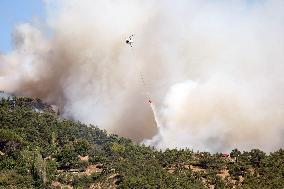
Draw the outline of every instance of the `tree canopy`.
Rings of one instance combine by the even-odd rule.
[[[213,154],[206,152],[194,152],[189,149],[169,149],[162,151],[143,145],[135,144],[129,139],[110,134],[92,125],[86,125],[76,121],[64,119],[59,116],[38,99],[20,98],[1,99],[0,107],[0,188],[63,188],[68,186],[78,188],[198,188],[284,188],[284,151],[281,149],[268,155],[257,149],[246,152],[241,152],[234,148],[228,157],[219,153]]]

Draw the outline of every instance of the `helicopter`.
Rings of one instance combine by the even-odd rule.
[[[129,44],[132,48],[132,45],[134,41],[133,39],[134,35],[132,33],[132,35],[128,37],[130,38],[126,40],[126,44]]]

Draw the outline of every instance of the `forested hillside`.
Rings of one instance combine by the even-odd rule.
[[[150,147],[136,144],[129,139],[110,134],[92,125],[87,126],[81,123],[64,119],[57,115],[50,106],[43,103],[38,99],[22,98],[0,100],[0,188],[176,188],[284,188],[284,151],[280,149],[274,153],[268,154],[256,149],[246,152],[241,152],[234,148],[229,156],[220,153],[212,154],[206,152],[194,152],[188,149],[180,150],[167,150],[163,152]]]

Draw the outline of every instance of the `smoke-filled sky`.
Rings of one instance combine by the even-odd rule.
[[[0,52],[8,52],[12,49],[11,36],[11,32],[16,24],[18,24],[22,22],[27,22],[31,21],[36,22],[44,18],[45,14],[44,7],[44,3],[40,0],[26,0],[22,1],[16,0],[1,0],[0,3]]]
[[[226,151],[236,147],[244,151],[255,147],[270,152],[283,147],[284,125],[284,2],[280,0],[254,1],[216,1],[194,0],[166,1],[118,0],[44,0],[47,18],[41,23],[29,22],[18,24],[12,33],[14,50],[0,56],[0,89],[19,95],[25,95],[42,98],[48,103],[57,104],[61,109],[64,116],[97,125],[107,130],[162,149],[169,148],[188,148],[196,150]],[[130,34],[135,34],[133,49],[124,42]],[[153,102],[153,112],[147,100],[149,94]],[[141,82],[140,73],[142,73],[146,86]]]

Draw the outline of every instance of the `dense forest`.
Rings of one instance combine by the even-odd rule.
[[[229,155],[219,153],[213,154],[206,152],[194,152],[189,149],[169,149],[162,151],[142,145],[136,144],[129,139],[110,134],[92,125],[85,125],[79,122],[63,119],[48,105],[37,99],[13,97],[2,99],[0,104],[0,188],[176,188],[272,188],[284,188],[284,152],[281,148],[275,152],[267,154],[257,149],[242,152],[234,148]]]

